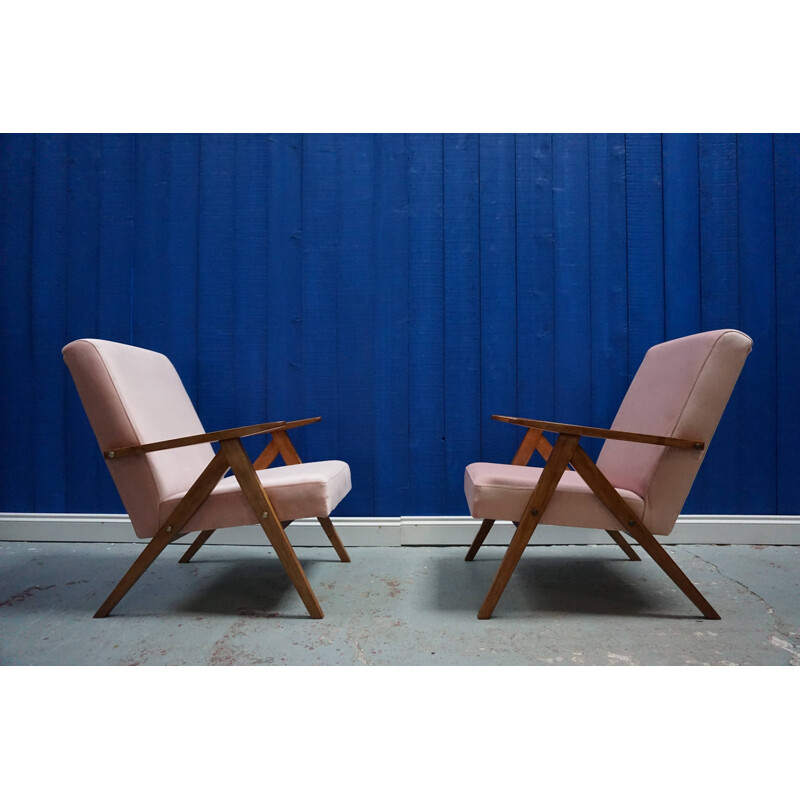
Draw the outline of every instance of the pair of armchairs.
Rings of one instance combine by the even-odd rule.
[[[474,559],[495,520],[511,520],[518,526],[477,617],[489,619],[538,523],[604,529],[632,561],[640,558],[622,534],[623,530],[648,553],[707,619],[720,617],[654,537],[669,535],[682,508],[753,342],[738,330],[717,330],[670,341],[649,349],[609,430],[502,416],[493,419],[527,428],[522,443],[510,464],[474,463],[465,468],[465,492],[471,516],[484,520],[465,559]],[[350,560],[329,516],[351,488],[350,469],[344,461],[301,462],[287,431],[321,418],[274,422],[206,433],[173,365],[164,355],[132,346],[96,339],[80,339],[65,346],[62,352],[106,462],[138,537],[151,540],[94,616],[106,617],[169,543],[191,532],[201,532],[179,560],[186,564],[217,529],[259,523],[313,619],[324,615],[284,529],[295,519],[316,517],[342,562]],[[257,434],[270,435],[269,444],[253,462],[240,439]],[[605,443],[595,464],[579,444],[581,436],[604,438]],[[536,451],[546,460],[543,468],[527,466]],[[558,435],[553,445],[543,433]],[[285,466],[271,466],[280,455]]]

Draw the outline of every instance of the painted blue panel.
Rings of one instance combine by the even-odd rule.
[[[481,461],[509,461],[513,456],[519,441],[519,429],[490,419],[492,414],[517,415],[516,270],[515,211],[515,141],[512,135],[488,134],[480,136],[480,320],[481,386]]]
[[[268,277],[273,274],[280,280],[287,273],[296,277],[297,288],[290,294],[299,301],[299,251],[295,264],[286,264],[281,258],[273,270],[268,263],[268,225],[273,215],[263,213],[268,202],[269,168],[266,135],[247,134],[235,137],[234,170],[234,203],[232,263],[234,312],[233,317],[234,370],[235,382],[230,399],[231,425],[252,424],[286,417],[267,409],[268,368],[272,366],[267,358],[268,324],[287,323],[284,314],[291,311],[291,303],[281,303],[269,290]],[[242,441],[250,457],[256,457],[267,443],[265,437],[257,436]],[[295,228],[299,228],[299,194],[295,206]],[[292,208],[287,183],[287,210]],[[281,159],[281,163],[291,164],[288,159]],[[285,352],[285,361],[289,362],[289,353]],[[278,240],[282,245],[283,237],[279,235]]]
[[[134,264],[134,194],[134,140],[131,135],[114,134],[100,137],[101,156],[98,191],[99,201],[98,331],[99,337],[128,344],[131,340],[131,287]]]
[[[65,298],[67,277],[65,244],[67,220],[67,138],[60,135],[36,135],[34,148],[35,166],[33,185],[32,248],[32,317],[35,321],[35,330],[31,338],[35,373],[33,398],[35,420],[47,420],[46,424],[34,426],[34,451],[39,454],[47,453],[48,480],[35,482],[36,500],[35,507],[42,512],[62,513],[66,506],[69,458],[65,447],[65,396],[75,391],[61,356],[61,348],[66,342],[66,307]]]
[[[337,455],[350,465],[353,488],[339,510],[341,514],[356,513],[373,516],[374,435],[365,435],[373,414],[375,348],[374,343],[375,310],[374,303],[376,288],[373,242],[373,143],[371,135],[342,136],[339,163],[340,204],[339,209],[339,238],[340,246],[339,277],[337,283],[338,393],[340,408],[339,426],[340,448]]]
[[[702,134],[699,138],[700,218],[701,313],[703,330],[739,327],[738,215],[737,202],[736,139],[734,134]],[[710,513],[722,513],[726,508],[734,514],[741,510],[740,496],[730,497],[730,486],[740,486],[742,453],[738,438],[739,392],[738,387],[730,400],[704,462],[704,468],[693,493],[702,501],[702,507]]]
[[[588,136],[581,134],[560,134],[553,137],[553,192],[555,295],[555,413],[558,421],[582,425],[589,424],[591,413],[591,332],[590,303],[591,291],[589,229],[589,163]]]
[[[301,456],[305,460],[338,458],[340,453],[338,431],[340,408],[338,395],[337,362],[337,294],[339,247],[338,234],[338,136],[312,133],[303,137],[302,168],[303,172],[302,213],[302,344],[303,348],[302,385],[302,418],[321,415],[322,421],[312,426]]]
[[[375,248],[374,269],[376,278],[375,311],[374,465],[374,511],[377,516],[399,516],[408,512],[410,479],[408,394],[409,390],[409,307],[408,266],[409,260],[408,151],[405,135],[382,134],[375,137]]]
[[[302,136],[295,134],[271,134],[267,143],[268,181],[266,200],[267,248],[259,268],[266,282],[266,294],[253,304],[252,313],[243,315],[243,326],[258,315],[266,324],[264,376],[267,384],[256,381],[255,388],[266,392],[268,399],[265,419],[295,419],[318,413],[302,409],[303,311],[302,241],[303,233],[302,196]],[[300,429],[293,438],[301,456],[305,458],[306,436],[316,437],[318,426],[311,429]],[[258,325],[252,333],[259,342],[263,331]],[[258,174],[257,162],[258,156],[255,152],[251,169]],[[254,223],[258,212],[258,203],[253,204]]]
[[[517,263],[516,295],[517,299],[517,378],[518,412],[521,416],[535,419],[556,420],[555,391],[555,299],[553,208],[553,147],[551,134],[525,134],[516,136],[516,241]],[[531,464],[542,463],[537,455]]]
[[[197,329],[205,323],[198,313],[199,195],[200,163],[200,137],[195,134],[182,134],[169,137],[167,150],[157,155],[164,171],[162,180],[166,180],[165,195],[159,194],[158,208],[164,209],[164,218],[154,223],[164,229],[156,234],[162,247],[155,262],[163,265],[162,281],[168,307],[160,311],[163,315],[160,337],[155,348],[168,355],[175,365],[192,400],[197,404],[198,394],[198,350],[194,340]],[[137,313],[145,319],[150,315],[150,308],[137,305]]]
[[[632,379],[648,348],[665,340],[662,175],[661,138],[658,134],[626,135],[628,275],[628,382]]]
[[[776,134],[774,139],[776,266],[777,369],[776,373],[777,399],[776,425],[779,433],[777,447],[777,514],[800,514],[800,462],[796,456],[800,443],[800,418],[797,411],[800,406],[800,356],[798,356],[800,335],[800,134]],[[757,437],[758,425],[753,432]]]
[[[625,142],[623,134],[593,135],[589,141],[589,203],[591,346],[591,405],[590,424],[601,427],[609,427],[628,387],[627,375],[627,234],[625,220],[626,197],[625,186]],[[585,440],[585,448],[595,459],[602,444],[601,440]]]
[[[99,175],[101,148],[99,135],[70,135],[68,142],[67,251],[66,315],[66,339],[99,336],[99,213]],[[67,395],[67,415],[66,438],[69,466],[76,478],[68,483],[67,501],[68,511],[79,511],[89,508],[111,508],[115,511],[121,510],[115,490],[74,387]]]
[[[168,266],[166,262],[167,236],[165,221],[169,221],[168,201],[170,136],[162,134],[137,134],[135,140],[134,212],[135,224],[134,272],[132,283],[132,345],[163,352],[171,359],[176,355],[164,346],[171,339],[168,335],[172,296]]]
[[[2,417],[0,423],[3,439],[3,466],[0,491],[6,510],[23,511],[35,506],[36,500],[34,476],[39,472],[34,458],[39,457],[30,446],[34,432],[34,420],[30,412],[33,397],[36,389],[33,361],[34,320],[30,313],[33,290],[32,279],[32,238],[34,166],[34,137],[29,135],[2,135],[0,139],[0,186],[3,192],[0,208],[0,306],[4,334],[0,339],[0,377],[2,381]]]
[[[479,457],[508,459],[521,433],[490,420],[492,411],[606,424],[648,345],[701,328],[736,325],[755,337],[753,352],[685,511],[689,512],[796,513],[798,425],[791,412],[799,403],[800,136],[516,135],[112,135],[0,136],[0,199],[2,431],[8,452],[26,452],[33,419],[49,417],[46,432],[32,434],[38,451],[54,437],[65,443],[49,460],[58,475],[44,486],[36,480],[33,457],[3,464],[0,498],[3,510],[105,512],[122,510],[60,355],[63,343],[78,336],[104,336],[158,349],[173,358],[207,427],[243,424],[256,418],[323,415],[322,423],[297,433],[298,448],[305,459],[346,457],[357,486],[339,514],[464,514],[463,466]],[[754,445],[770,454],[755,477],[738,465]]]
[[[445,441],[446,463],[443,499],[445,506],[460,514],[468,513],[463,488],[464,468],[470,463],[480,460],[481,427],[483,422],[481,404],[481,309],[479,171],[479,141],[477,135],[446,134],[444,138],[444,279]]]
[[[409,448],[411,464],[411,493],[408,513],[419,515],[435,513],[434,509],[441,508],[441,488],[445,482],[444,360],[443,217],[443,140],[441,135],[410,135],[408,139],[409,153]]]
[[[701,332],[700,229],[698,154],[698,138],[696,134],[663,134],[663,138],[664,271],[665,339],[671,339]]]
[[[236,148],[235,138],[231,135],[203,134],[200,143],[200,176],[197,345],[198,355],[198,414],[207,430],[224,429],[238,424],[232,409],[234,395],[245,387],[238,383],[235,368],[235,289],[237,282],[234,253],[235,244],[235,181],[234,177]]]
[[[773,138],[771,134],[747,134],[737,136],[739,256],[739,327],[753,339],[754,345],[741,376],[738,387],[740,394],[740,414],[736,424],[739,459],[753,465],[753,455],[757,453],[758,469],[747,469],[740,496],[742,513],[775,514],[777,507],[777,450],[778,444],[776,418],[777,391],[775,379],[776,369],[775,220],[775,190],[773,172]]]

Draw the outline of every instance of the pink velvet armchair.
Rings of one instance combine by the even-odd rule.
[[[285,532],[288,523],[299,518],[316,516],[341,561],[350,560],[328,515],[352,488],[349,466],[340,460],[302,463],[288,436],[287,430],[318,421],[319,417],[289,422],[275,422],[206,433],[172,363],[162,354],[128,345],[96,339],[80,339],[65,346],[62,351],[101,450],[137,536],[151,540],[94,616],[105,618],[169,543],[191,532],[202,532],[179,561],[187,563],[216,529],[259,523],[312,618],[323,618],[323,612]],[[241,438],[257,434],[271,434],[271,442],[253,463],[241,443]],[[269,468],[277,456],[282,456],[286,466]],[[210,442],[220,443],[216,454]],[[233,476],[223,477],[230,468]]]
[[[654,537],[668,535],[674,527],[752,345],[751,338],[736,330],[715,330],[657,344],[647,352],[609,430],[494,415],[494,419],[526,427],[527,432],[511,464],[473,463],[465,469],[465,491],[471,516],[483,521],[465,559],[473,561],[496,519],[512,521],[518,526],[477,617],[489,619],[538,524],[604,529],[632,560],[640,559],[620,531],[626,532],[648,553],[707,619],[721,618],[715,610]],[[578,442],[582,435],[606,439],[595,464]],[[543,468],[526,466],[536,450],[547,460]],[[558,434],[554,446],[545,438],[544,431]]]

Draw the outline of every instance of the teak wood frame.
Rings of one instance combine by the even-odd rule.
[[[629,534],[653,559],[708,620],[721,617],[673,560],[579,444],[580,436],[614,439],[688,449],[703,450],[706,444],[697,441],[510,417],[493,415],[493,419],[523,426],[528,429],[511,463],[522,466],[526,465],[537,450],[547,462],[531,495],[507,550],[478,614],[479,619],[490,618],[545,510],[565,469],[573,468],[620,523],[620,528]],[[467,561],[473,560],[495,521],[484,519],[466,556]],[[641,560],[618,530],[606,531],[631,560]],[[544,435],[545,431],[558,434],[555,445],[551,445]]]
[[[227,471],[232,471],[257,519],[312,618],[323,618],[323,612],[285,532],[292,520],[282,521],[277,517],[267,492],[263,487],[256,473],[256,469],[266,469],[280,455],[287,465],[302,463],[287,433],[289,429],[317,422],[321,417],[294,421],[266,423],[135,446],[118,448],[104,451],[105,458],[116,459],[172,448],[207,442],[219,442],[220,449],[95,614],[94,618],[102,618],[108,615],[168,544],[185,535],[179,532],[206,499]],[[252,463],[241,441],[241,437],[269,433],[272,439],[256,460]],[[350,562],[349,557],[329,517],[317,518],[341,561]],[[187,564],[213,533],[214,529],[202,531],[178,562]]]

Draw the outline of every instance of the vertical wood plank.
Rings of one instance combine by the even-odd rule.
[[[235,374],[235,354],[234,337],[236,284],[240,281],[234,270],[235,184],[235,138],[229,134],[205,134],[201,136],[198,277],[198,317],[201,322],[197,331],[198,365],[198,388],[197,411],[207,431],[230,426],[232,404],[240,385]]]
[[[166,354],[172,361],[179,373],[189,395],[196,406],[198,398],[198,350],[196,344],[197,330],[204,325],[204,320],[198,316],[199,254],[199,217],[200,137],[196,134],[182,134],[169,136],[163,155],[157,157],[163,161],[164,178],[167,182],[163,196],[159,195],[159,205],[164,202],[165,218],[154,223],[163,229],[163,251],[157,258],[163,265],[163,289],[168,299],[164,312],[164,323],[157,349]]]
[[[350,464],[353,488],[340,507],[340,514],[353,513],[357,508],[362,515],[374,515],[374,437],[365,434],[365,423],[373,416],[375,332],[375,281],[373,243],[373,166],[374,152],[372,136],[364,134],[342,135],[339,165],[340,205],[339,228],[340,253],[336,300],[339,316],[337,335],[339,343],[338,397],[342,413],[339,422],[341,457]]]
[[[671,339],[701,332],[700,230],[698,155],[698,138],[696,134],[671,133],[663,135],[664,265],[665,339]]]
[[[591,413],[591,354],[589,210],[589,188],[588,137],[583,134],[558,134],[553,138],[553,160],[554,170],[553,193],[555,278],[555,404],[560,418],[584,426]]]
[[[516,182],[517,316],[517,383],[519,414],[523,417],[554,420],[558,418],[555,403],[555,319],[553,197],[553,144],[551,134],[526,134],[516,136]]]
[[[131,286],[134,263],[133,197],[134,177],[134,142],[131,134],[111,134],[100,137],[99,208],[98,334],[102,338],[129,344],[131,339]]]
[[[664,313],[663,219],[661,137],[656,134],[627,134],[626,139],[628,273],[628,381],[632,380],[648,348],[665,340]]]
[[[732,134],[700,134],[699,141],[701,277],[702,325],[704,330],[739,327],[738,217],[737,192],[736,136]],[[739,486],[742,454],[738,446],[739,391],[736,387],[704,461],[704,468],[698,479],[697,491],[707,513],[721,513],[725,507],[736,513],[741,507],[739,493],[730,494],[731,488]]]
[[[796,454],[800,445],[800,420],[796,411],[800,406],[800,389],[798,357],[798,344],[800,340],[800,216],[800,134],[776,134],[774,140],[776,251],[777,373],[777,428],[779,432],[777,455],[777,514],[797,514],[799,505],[800,467]]]
[[[322,422],[315,426],[302,457],[305,461],[339,457],[338,425],[339,421],[337,330],[338,312],[336,303],[339,259],[338,220],[339,193],[338,180],[338,137],[326,134],[305,134],[303,138],[302,167],[303,172],[302,195],[302,335],[303,357],[302,384],[303,417],[322,416]]]
[[[422,515],[434,513],[440,506],[441,488],[445,482],[444,368],[443,217],[442,210],[443,188],[443,141],[441,135],[409,134],[409,445],[411,476],[409,514]]]
[[[99,181],[100,141],[97,135],[77,134],[68,137],[67,263],[66,301],[67,305],[66,330],[68,341],[98,335],[99,275]],[[67,419],[66,442],[72,462],[71,467],[81,479],[69,481],[67,496],[68,511],[80,512],[90,508],[102,508],[107,503],[118,503],[111,479],[96,445],[96,441],[76,392],[67,392]]]
[[[375,446],[373,470],[374,480],[374,511],[377,516],[399,516],[406,513],[409,506],[409,376],[408,287],[409,261],[408,149],[405,135],[381,134],[375,138],[375,249],[374,266],[376,278],[375,303],[375,354],[374,435]]]
[[[16,511],[34,507],[36,501],[33,479],[36,469],[31,443],[34,429],[32,417],[25,410],[32,403],[35,390],[33,363],[33,349],[34,321],[29,313],[34,289],[32,282],[32,250],[34,203],[34,136],[25,134],[5,134],[0,137],[0,271],[0,310],[5,334],[0,342],[0,375],[3,387],[0,426],[3,437],[3,471],[0,489],[5,508]]]
[[[591,425],[609,427],[628,387],[627,376],[627,246],[625,216],[626,202],[625,143],[623,134],[597,134],[589,137],[589,203],[591,358]],[[596,459],[603,442],[587,440],[583,445],[592,458]]]
[[[266,321],[267,342],[266,359],[268,382],[266,388],[268,399],[266,419],[291,419],[315,415],[321,412],[301,408],[302,404],[303,321],[302,230],[302,136],[298,134],[272,134],[268,137],[267,250],[266,273],[267,291],[260,313]],[[305,458],[306,436],[316,437],[319,425],[309,432],[301,428],[293,438]]]
[[[170,137],[162,134],[136,134],[135,142],[134,210],[135,222],[134,271],[132,285],[132,345],[163,352],[165,344],[169,339],[168,331],[172,293],[171,266],[167,261],[167,228],[170,218],[168,203],[170,176],[169,153]]]
[[[443,488],[443,506],[449,514],[468,514],[463,487],[465,467],[480,457],[481,428],[481,365],[479,151],[478,136],[474,134],[445,134],[444,139],[444,258],[445,438],[445,484]]]
[[[32,401],[36,420],[47,421],[46,425],[35,425],[32,446],[37,454],[48,453],[48,480],[35,481],[35,508],[40,512],[62,513],[66,507],[67,483],[70,473],[65,445],[66,425],[65,411],[67,394],[75,392],[60,351],[66,343],[66,305],[65,300],[67,273],[66,250],[67,200],[67,138],[62,135],[36,135],[34,147],[33,217],[31,278],[33,287],[31,313],[36,326],[31,341],[33,349],[34,391],[23,407]],[[2,258],[3,272],[9,262]],[[7,182],[0,178],[0,186],[8,186]],[[3,379],[3,387],[13,385]],[[19,418],[19,411],[10,418]],[[3,364],[11,364],[3,357]],[[2,440],[7,441],[5,431]]]
[[[746,469],[737,493],[741,498],[742,513],[761,514],[777,514],[777,455],[779,438],[776,422],[777,397],[775,376],[777,371],[776,354],[775,229],[775,185],[773,173],[773,136],[769,134],[747,134],[737,136],[739,264],[740,294],[739,320],[741,329],[754,339],[753,351],[748,358],[739,381],[740,411],[736,424],[739,459],[752,463],[747,454],[752,452],[752,420],[757,420],[758,467]]]
[[[516,414],[517,401],[516,280],[515,204],[515,141],[511,134],[482,134],[480,138],[480,283],[481,423],[481,460],[507,462],[512,458],[518,445],[518,432],[510,426],[501,425],[491,419],[492,414]],[[498,411],[503,408],[514,408],[512,412]]]
[[[292,354],[290,348],[285,348],[278,375],[270,372],[277,366],[267,358],[268,342],[273,339],[269,324],[279,327],[278,336],[285,336],[284,328],[292,329],[290,322],[291,304],[270,291],[269,279],[274,276],[276,285],[282,286],[286,280],[296,280],[297,288],[291,295],[299,303],[299,258],[295,264],[280,256],[268,263],[268,256],[274,256],[268,231],[271,223],[277,223],[268,204],[268,194],[271,174],[267,137],[260,134],[239,134],[234,137],[234,239],[232,256],[235,279],[233,325],[235,385],[231,405],[232,417],[247,424],[270,419],[267,406],[267,386],[289,371]],[[251,458],[256,458],[265,445],[261,436],[241,441]],[[283,249],[285,228],[276,224],[276,249]],[[292,207],[291,188],[286,181],[286,210]],[[299,218],[299,206],[295,207]]]

